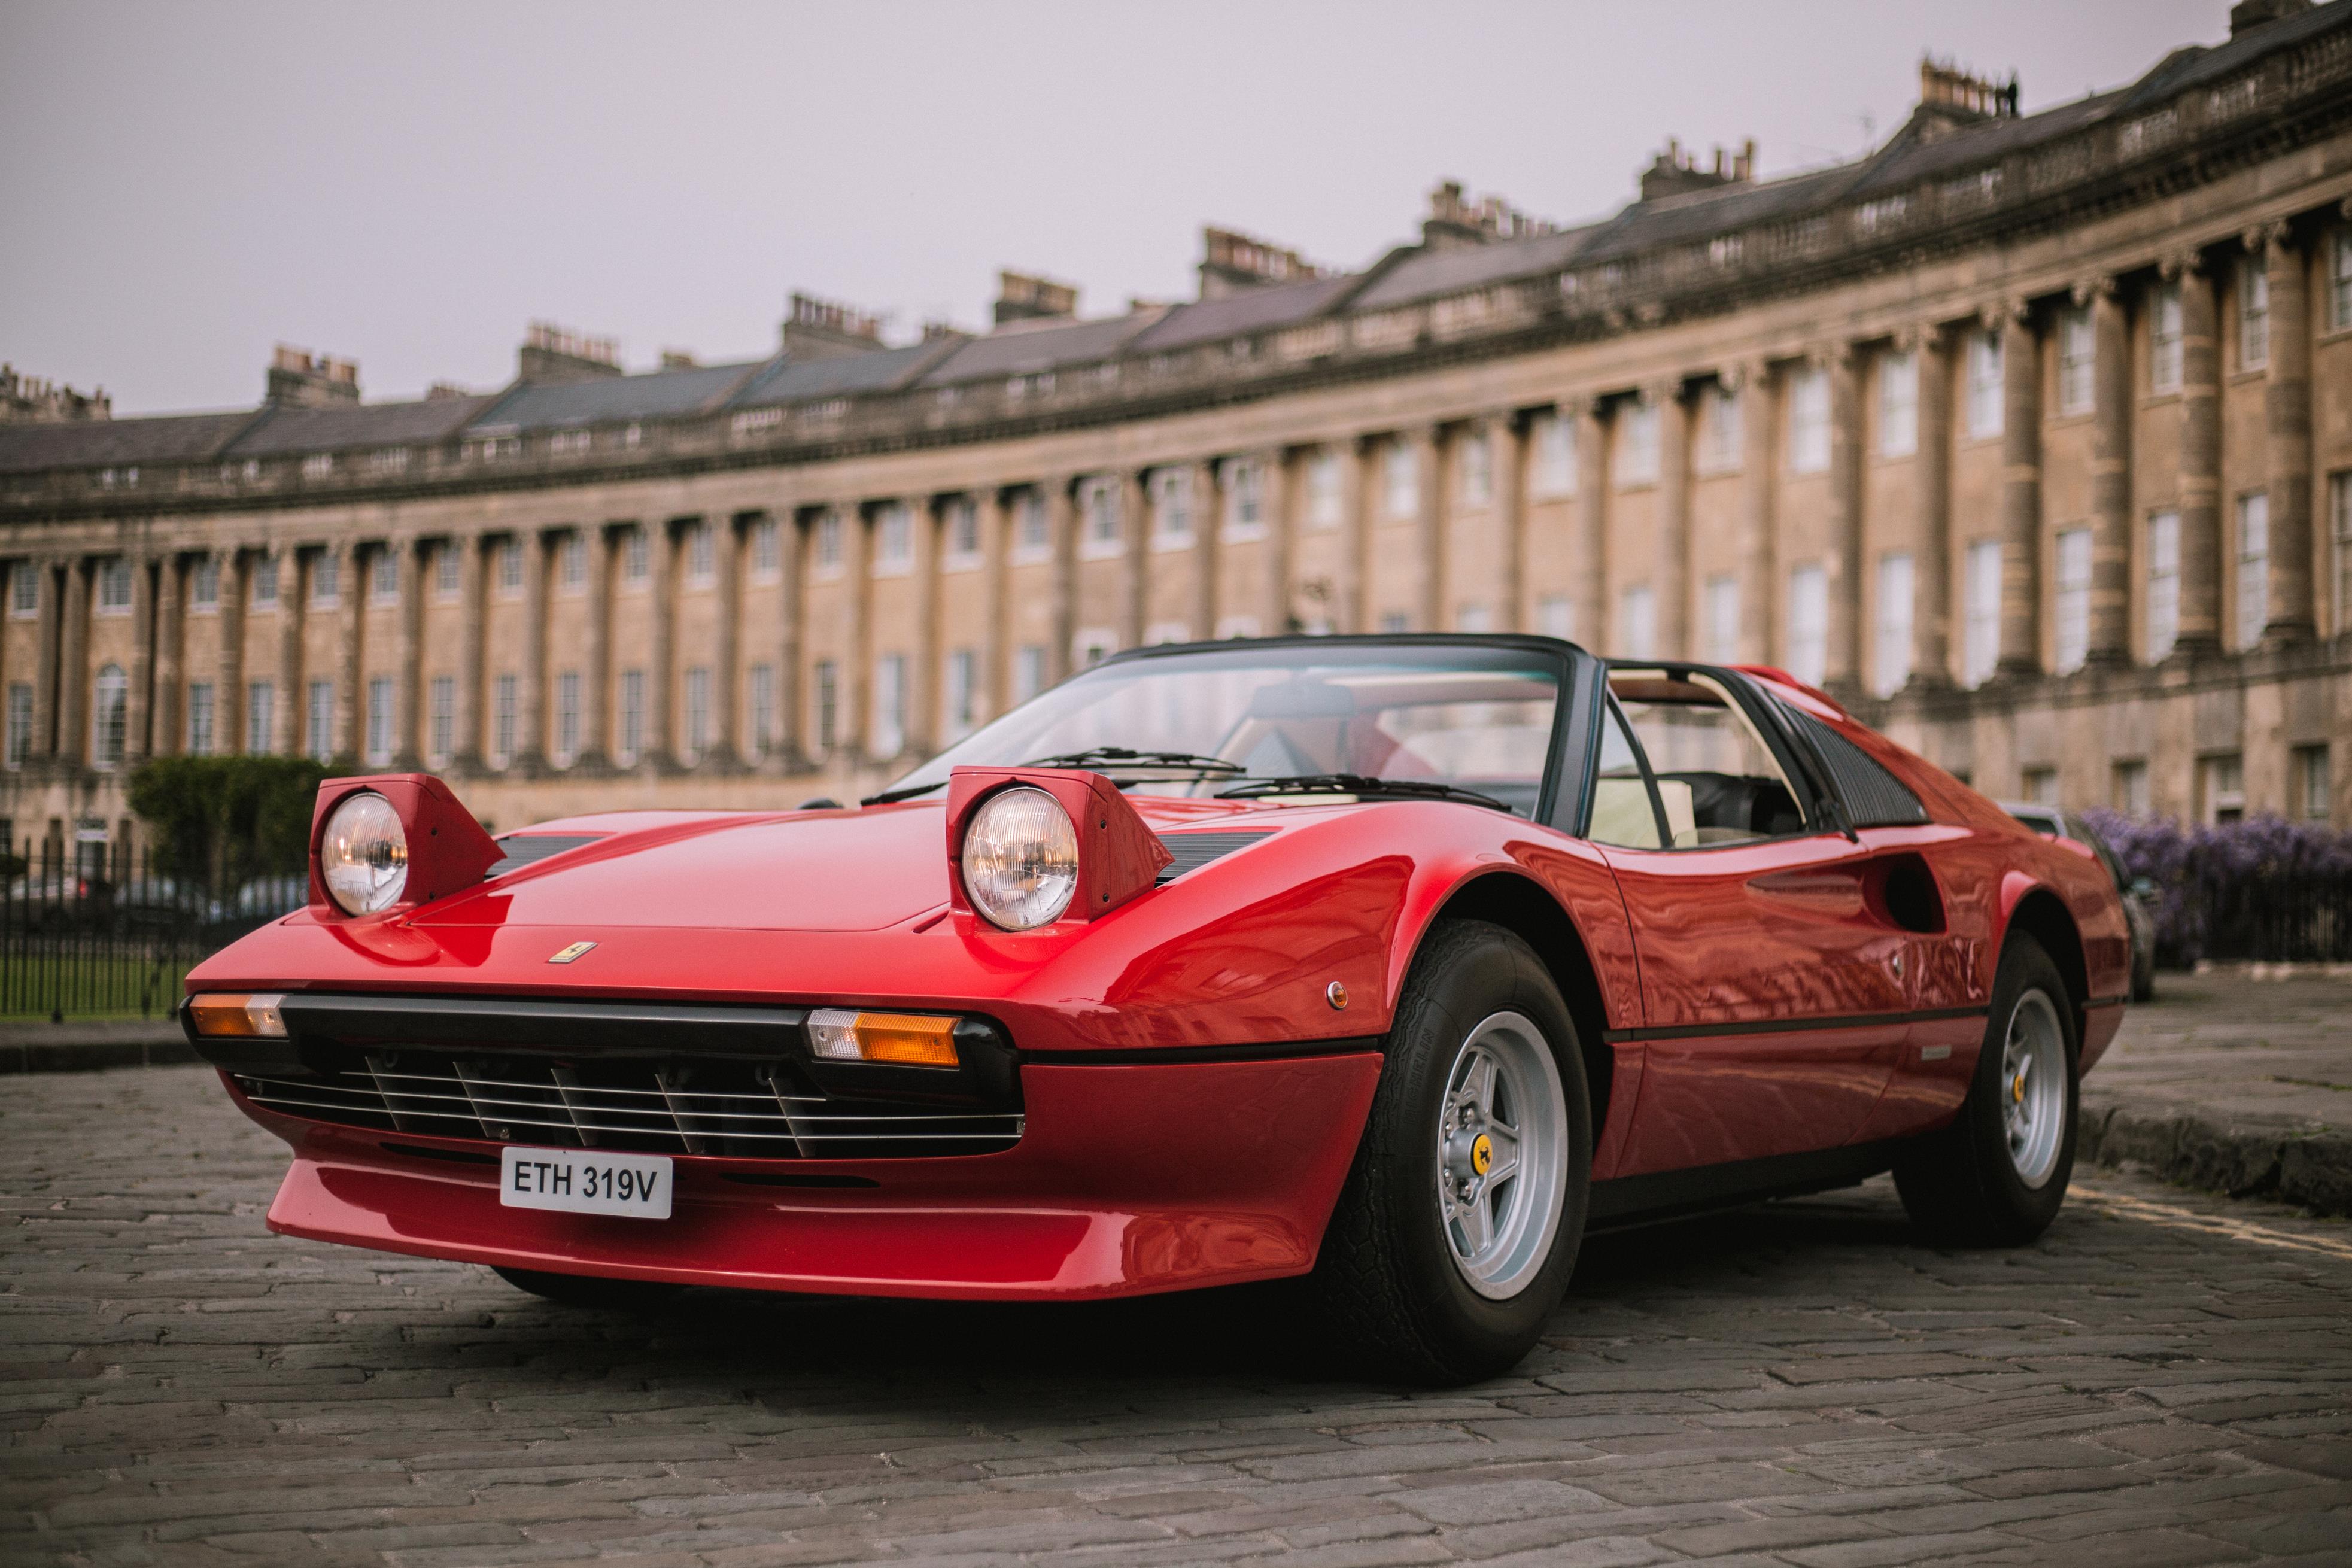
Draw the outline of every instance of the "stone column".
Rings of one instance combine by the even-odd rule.
[[[1832,346],[1825,356],[1830,393],[1830,446],[1828,539],[1824,563],[1828,587],[1823,678],[1826,689],[1843,696],[1858,696],[1865,686],[1863,625],[1864,533],[1862,468],[1864,448],[1860,353],[1853,342],[1843,341]]]
[[[365,743],[362,675],[366,557],[360,548],[347,544],[331,546],[338,559],[339,610],[337,635],[335,751],[339,757],[359,758]]]
[[[2305,249],[2286,223],[2271,224],[2248,240],[2264,258],[2268,285],[2269,347],[2265,395],[2268,516],[2268,616],[2262,638],[2268,646],[2289,646],[2312,640],[2316,632],[2314,593],[2311,349]]]
[[[1526,598],[1527,522],[1525,462],[1525,422],[1516,411],[1505,410],[1487,416],[1484,423],[1489,458],[1492,500],[1500,548],[1500,563],[1496,626],[1502,632],[1519,632],[1528,629]]]
[[[1050,552],[1049,607],[1049,641],[1046,652],[1046,684],[1051,685],[1067,678],[1071,671],[1076,617],[1077,531],[1074,502],[1074,477],[1056,476],[1045,481],[1044,497]]]
[[[1998,674],[2028,678],[2041,673],[2042,450],[2039,336],[2030,303],[2015,300],[2000,311],[2004,380],[2003,476],[2001,512],[2002,584]]]
[[[906,499],[910,516],[917,606],[915,648],[911,654],[903,699],[906,707],[905,748],[909,755],[929,756],[935,749],[936,739],[945,731],[940,718],[944,654],[941,623],[940,540],[941,519],[936,496],[921,495]]]
[[[483,537],[478,534],[454,536],[446,546],[458,552],[460,580],[460,658],[454,710],[453,771],[464,772],[480,769],[483,756],[483,708],[488,600]]]
[[[1913,657],[1910,681],[1930,689],[1949,686],[1949,640],[1952,619],[1950,518],[1951,507],[1951,359],[1947,338],[1939,326],[1930,323],[1906,333],[1897,345],[1916,353],[1917,384],[1916,458],[1917,547],[1914,560]]]
[[[613,606],[611,563],[614,545],[611,531],[600,523],[581,528],[585,567],[580,746],[572,766],[606,766],[611,755]]]
[[[1194,562],[1193,595],[1190,616],[1191,635],[1196,640],[1213,638],[1218,613],[1220,558],[1225,505],[1218,485],[1219,465],[1214,458],[1193,464],[1187,472],[1188,503],[1192,510]]]
[[[2182,371],[2178,491],[2179,558],[2179,628],[2174,653],[2184,658],[2202,658],[2219,651],[2221,593],[2220,470],[2221,441],[2216,280],[2201,252],[2192,249],[2167,258],[2162,272],[2179,288],[2182,331]]]
[[[65,563],[61,598],[58,701],[58,718],[57,752],[59,762],[78,765],[89,757],[89,562],[77,555]]]
[[[1743,390],[1743,468],[1738,552],[1739,616],[1738,651],[1744,662],[1769,664],[1775,656],[1780,605],[1776,585],[1778,553],[1775,534],[1778,466],[1777,421],[1779,387],[1770,363],[1759,358],[1742,364],[1736,373]]]
[[[2087,303],[2093,311],[2095,417],[2092,444],[2092,576],[2086,664],[2118,665],[2129,662],[2129,600],[2133,535],[2131,469],[2134,400],[2128,325],[2117,279],[2110,275],[2077,288],[2077,303]]]
[[[422,542],[412,536],[393,541],[385,546],[395,564],[397,595],[395,658],[397,664],[393,735],[394,768],[405,772],[422,768],[424,752],[424,614],[427,555]]]
[[[520,531],[515,542],[522,552],[524,629],[519,681],[516,748],[509,765],[534,773],[544,767],[546,759],[549,621],[549,540],[538,528],[528,528]]]
[[[777,646],[775,752],[781,767],[788,773],[803,767],[806,755],[802,712],[804,607],[803,593],[806,532],[798,507],[784,508],[778,517],[780,531],[779,633]]]
[[[1263,591],[1259,618],[1261,636],[1284,636],[1292,628],[1292,579],[1295,547],[1293,479],[1287,447],[1276,447],[1259,452],[1260,503],[1264,531],[1262,551]],[[1211,600],[1201,615],[1210,636],[1214,635],[1219,608],[1214,597],[1221,572],[1219,553],[1213,550],[1203,560],[1203,577],[1210,585]]]
[[[866,505],[856,503],[837,509],[842,521],[845,608],[845,630],[837,689],[837,754],[853,767],[865,760],[868,738],[873,649],[870,633],[872,518]]]
[[[215,710],[221,752],[233,754],[246,751],[246,682],[243,653],[245,616],[248,592],[242,553],[233,548],[215,552],[218,641],[215,668]]]
[[[1144,639],[1150,583],[1150,531],[1144,490],[1144,473],[1131,468],[1118,476],[1116,493],[1123,550],[1121,560],[1118,631],[1121,647],[1140,647]]]
[[[39,574],[38,622],[31,753],[37,757],[55,756],[58,752],[57,721],[62,648],[63,601],[62,576],[66,563],[57,558],[45,558],[26,564]]]
[[[1415,552],[1420,575],[1416,596],[1416,630],[1437,631],[1447,629],[1448,583],[1444,497],[1442,466],[1444,446],[1440,430],[1432,424],[1413,427],[1399,436],[1413,452],[1416,486]]]
[[[1562,405],[1563,411],[1574,410],[1578,462],[1575,530],[1571,552],[1574,576],[1571,598],[1574,639],[1588,650],[1604,654],[1608,646],[1608,405],[1602,397],[1588,395]]]
[[[731,768],[746,756],[748,749],[742,719],[742,683],[740,668],[741,651],[742,553],[745,543],[745,516],[729,516],[705,523],[715,530],[713,548],[716,622],[709,698],[715,721],[711,749],[703,761]]]
[[[301,755],[306,746],[307,698],[303,633],[308,603],[302,580],[301,553],[298,546],[279,546],[274,555],[277,586],[277,612],[279,638],[275,712],[278,732],[275,747],[280,755]]]
[[[1664,658],[1690,656],[1688,607],[1691,590],[1688,565],[1690,549],[1692,489],[1689,406],[1685,378],[1675,377],[1653,384],[1643,395],[1658,409],[1660,489],[1651,576],[1654,621],[1654,655]]]
[[[1001,715],[1012,706],[1012,650],[1010,583],[1010,559],[1013,544],[1012,515],[1002,489],[992,484],[974,493],[972,500],[978,512],[977,524],[983,552],[983,615],[985,645],[982,658],[982,721]]]
[[[151,718],[151,755],[175,755],[184,751],[182,697],[184,672],[184,563],[176,551],[166,551],[157,561],[152,709]],[[215,706],[215,750],[223,753],[232,750],[217,729],[223,706],[216,692]]]
[[[150,584],[155,563],[142,554],[131,557],[133,649],[128,677],[123,766],[135,766],[150,753],[150,723],[152,711],[151,688],[155,670],[156,634],[154,593]]]
[[[657,521],[648,531],[649,556],[648,605],[651,623],[646,675],[646,748],[639,760],[660,771],[671,765],[676,754],[676,617],[678,584],[676,564],[678,534],[669,521]]]

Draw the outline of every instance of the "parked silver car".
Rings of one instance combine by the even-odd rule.
[[[2111,875],[2120,894],[2131,937],[2131,999],[2137,1004],[2152,998],[2155,950],[2154,885],[2146,879],[2127,879],[2122,865],[2105,841],[2079,815],[2058,807],[2029,803],[2002,802],[2002,808],[2017,820],[2043,836],[2079,843],[2090,850]]]

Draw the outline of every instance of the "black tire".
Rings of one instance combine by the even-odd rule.
[[[2063,1201],[2074,1163],[2078,1125],[2079,1045],[2074,1007],[2057,967],[2036,941],[2020,932],[2008,939],[1997,972],[1985,1039],[1967,1098],[1952,1124],[1923,1140],[1894,1167],[1898,1194],[1916,1227],[1933,1244],[1958,1247],[2016,1247],[2036,1240],[2054,1219]],[[2053,1004],[2064,1057],[2063,1118],[2051,1173],[2037,1185],[2028,1184],[2012,1158],[2003,1101],[2015,1090],[2004,1073],[2004,1051],[2013,1019],[2037,993]]]
[[[1440,1385],[1474,1382],[1506,1373],[1533,1348],[1566,1289],[1582,1237],[1589,1203],[1591,1150],[1590,1100],[1575,1026],[1550,973],[1523,940],[1503,928],[1480,921],[1440,922],[1423,942],[1401,998],[1366,1129],[1307,1287],[1318,1324],[1360,1368],[1375,1375]],[[1457,1053],[1481,1024],[1499,1013],[1517,1013],[1537,1026],[1558,1070],[1566,1131],[1559,1220],[1546,1258],[1531,1279],[1504,1300],[1475,1290],[1456,1263],[1438,1206],[1439,1127]]]
[[[2130,1001],[2136,1005],[2152,1001],[2154,994],[2154,961],[2151,953],[2144,956],[2136,955],[2130,983]]]
[[[561,1305],[586,1310],[635,1312],[656,1311],[671,1304],[686,1287],[670,1283],[539,1271],[493,1266],[494,1272],[516,1289]]]

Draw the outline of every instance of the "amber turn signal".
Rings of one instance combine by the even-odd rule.
[[[929,1067],[957,1068],[959,1059],[952,1035],[956,1021],[952,1016],[858,1012],[821,1008],[810,1014],[808,1026],[813,1049],[819,1059]]]
[[[192,998],[187,1005],[197,1035],[213,1037],[286,1037],[287,1030],[280,1010],[283,995],[275,994],[202,994]]]

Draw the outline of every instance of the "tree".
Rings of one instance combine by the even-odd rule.
[[[130,782],[129,803],[149,829],[155,871],[188,883],[203,884],[225,895],[257,876],[290,873],[304,865],[317,789],[329,770],[314,759],[260,755],[155,758],[141,765]]]

